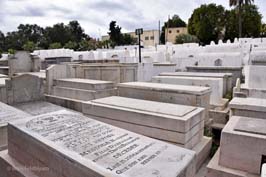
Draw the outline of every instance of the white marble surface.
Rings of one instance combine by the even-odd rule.
[[[31,114],[27,114],[27,113],[10,106],[1,102],[0,103],[0,126],[6,126],[8,122],[18,119],[25,118],[25,117],[29,117],[30,115]]]
[[[242,98],[236,97],[230,102],[229,106],[230,108],[246,110],[258,111],[262,112],[266,112],[266,99],[254,98],[248,97],[250,98]]]
[[[171,84],[179,86],[181,85],[192,86],[203,87],[207,87],[211,88],[212,93],[211,91],[210,103],[214,105],[218,105],[220,104],[223,97],[224,90],[224,83],[222,78],[215,78],[197,77],[177,76],[156,76],[152,78],[152,82],[157,83]]]
[[[47,102],[43,101],[32,101],[34,102],[21,103],[14,106],[16,108],[28,113],[29,114],[34,116],[43,114],[55,112],[61,110],[66,110],[66,108]]]
[[[65,78],[63,79],[56,79],[59,81],[64,81],[80,83],[95,84],[110,84],[114,82],[109,81],[93,80],[89,79],[73,78]]]
[[[163,115],[167,115],[181,117],[197,109],[196,107],[180,105],[174,104],[157,102],[144,100],[130,98],[113,96],[114,97],[110,97],[94,100],[91,101],[94,103],[99,103],[107,105],[117,106],[123,108],[128,108],[136,110],[144,111]]]
[[[118,84],[118,87],[122,87],[139,88],[149,90],[164,90],[172,92],[183,93],[181,92],[185,93],[200,94],[208,93],[210,92],[210,88],[206,87],[192,86],[179,85],[167,84],[156,83],[142,82],[127,82],[129,83],[124,83]]]
[[[232,73],[212,73],[196,72],[164,72],[159,74],[161,75],[159,76],[184,76],[199,77],[204,77],[217,78],[221,78],[225,77],[232,76]]]
[[[20,142],[26,144],[20,144],[20,148],[33,141],[38,141],[38,147],[47,147],[43,155],[50,152],[49,159],[46,163],[50,171],[56,172],[60,177],[66,175],[68,170],[75,174],[83,173],[85,176],[96,175],[118,177],[175,177],[180,175],[188,177],[193,177],[195,173],[193,169],[193,160],[195,156],[195,152],[178,147],[173,145],[149,138],[90,119],[79,114],[75,114],[67,111],[61,111],[50,114],[42,115],[12,123],[10,128],[20,132],[17,136],[22,136],[30,142]],[[51,165],[54,158],[61,158],[61,161],[69,160],[69,163],[57,163],[55,167]],[[36,150],[32,146],[33,150],[25,149],[22,155],[29,154]],[[11,141],[10,148],[15,148],[16,144]],[[20,163],[28,163],[27,159],[22,162]],[[34,158],[38,158],[41,154],[39,156],[35,154]],[[51,155],[56,153],[56,156]],[[48,148],[52,150],[47,151]],[[67,171],[63,170],[65,167]]]

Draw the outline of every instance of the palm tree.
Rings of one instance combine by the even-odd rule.
[[[253,0],[229,0],[229,4],[230,6],[234,6],[238,7],[239,13],[238,12],[239,26],[239,38],[243,37],[242,36],[242,16],[241,18],[242,14],[242,6],[244,5],[248,5],[253,3],[255,1]]]

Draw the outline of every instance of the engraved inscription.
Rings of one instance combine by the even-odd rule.
[[[104,169],[105,169],[104,174],[111,174],[110,176],[144,177],[156,177],[160,176],[175,177],[179,175],[184,170],[194,157],[194,152],[187,150],[162,142],[133,133],[86,117],[79,114],[71,113],[67,111],[58,111],[60,112],[45,115],[41,115],[24,122],[23,124],[24,130],[31,134],[37,134],[52,143],[66,150],[71,151],[71,153],[64,154],[71,157],[74,152],[81,158],[83,158]],[[91,163],[84,163],[87,161],[83,161],[84,165],[89,165],[86,167],[90,168]],[[173,169],[170,172],[167,168]]]

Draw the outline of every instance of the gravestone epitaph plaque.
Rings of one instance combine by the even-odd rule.
[[[102,123],[79,114],[63,110],[54,113],[42,115],[22,120],[11,123],[9,128],[12,132],[18,131],[17,135],[12,136],[26,136],[33,137],[33,141],[37,141],[53,150],[47,152],[58,154],[65,160],[71,161],[72,165],[64,168],[76,170],[77,166],[88,171],[87,175],[96,174],[100,176],[131,177],[159,177],[193,176],[194,169],[193,164],[195,152],[188,150],[140,135],[106,124]],[[64,176],[63,172],[56,171],[59,169],[54,167],[48,163],[46,165],[59,176]],[[12,142],[10,146],[14,146]],[[29,151],[24,153],[32,153]],[[78,171],[74,173],[79,174]]]

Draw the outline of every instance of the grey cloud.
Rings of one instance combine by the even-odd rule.
[[[45,10],[50,11],[54,11],[59,12],[65,14],[71,13],[73,11],[67,8],[55,5],[51,5],[45,8],[47,9]]]
[[[120,2],[121,3],[106,0],[104,1],[99,1],[94,3],[90,3],[89,6],[89,8],[91,8],[95,10],[104,10],[111,11],[115,10],[124,11],[132,10],[131,7],[132,4],[124,1]]]
[[[158,29],[158,21],[161,20],[161,25],[166,20],[168,15],[178,14],[185,22],[189,18],[194,8],[198,7],[200,4],[214,2],[212,3],[221,4],[227,7],[228,5],[228,1],[220,0],[190,0],[186,1],[182,0],[109,0],[75,0],[71,1],[55,0],[0,0],[0,5],[1,9],[0,14],[0,30],[5,30],[5,32],[15,30],[16,26],[21,23],[37,23],[44,26],[51,25],[56,21],[65,23],[71,20],[78,20],[87,33],[93,35],[98,36],[98,29],[101,29],[101,33],[104,34],[108,31],[110,21],[115,20],[119,26],[121,26],[124,31],[134,31],[135,28],[142,27],[145,29]],[[265,12],[266,9],[265,0],[256,0],[255,2],[259,7],[261,12]],[[26,17],[34,17],[32,18],[24,18]]]

